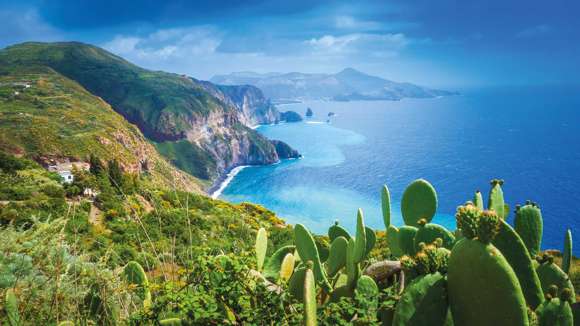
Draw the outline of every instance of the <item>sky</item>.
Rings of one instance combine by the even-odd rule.
[[[27,41],[81,41],[102,47],[146,68],[185,74],[201,79],[210,79],[213,75],[241,71],[334,73],[348,67],[393,80],[411,82],[427,86],[450,87],[474,87],[508,85],[579,83],[580,69],[580,2],[572,0],[500,0],[473,1],[464,0],[321,1],[308,0],[266,1],[261,0],[199,1],[173,0],[156,1],[104,0],[0,0],[0,47]]]

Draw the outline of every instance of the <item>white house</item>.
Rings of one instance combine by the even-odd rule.
[[[52,172],[57,172],[63,179],[63,183],[72,183],[74,180],[73,169],[88,171],[90,168],[90,164],[85,162],[67,162],[63,163],[59,163],[55,165],[49,165],[48,170]]]
[[[63,178],[63,182],[66,183],[72,183],[74,180],[74,176],[71,171],[66,170],[64,171],[57,171],[58,174]]]

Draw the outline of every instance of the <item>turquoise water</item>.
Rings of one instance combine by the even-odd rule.
[[[456,206],[471,198],[474,191],[479,188],[486,194],[489,188],[489,180],[495,177],[505,179],[504,189],[506,200],[512,207],[529,199],[539,202],[544,214],[544,248],[561,248],[566,227],[578,232],[580,194],[576,189],[580,182],[580,95],[573,88],[547,88],[468,91],[461,96],[432,99],[365,102],[311,102],[282,106],[280,110],[293,110],[302,113],[310,106],[316,115],[307,122],[264,126],[257,129],[269,138],[286,141],[305,156],[299,160],[290,160],[271,166],[249,167],[241,171],[224,190],[220,198],[235,202],[248,201],[260,204],[274,211],[290,223],[302,223],[318,233],[324,233],[335,218],[349,229],[353,230],[358,207],[364,210],[366,223],[375,228],[383,229],[380,207],[380,187],[388,183],[393,199],[394,224],[402,224],[399,202],[406,185],[416,178],[426,178],[438,190],[439,206],[435,222],[455,229],[454,213]],[[330,124],[324,122],[329,111],[336,113]]]

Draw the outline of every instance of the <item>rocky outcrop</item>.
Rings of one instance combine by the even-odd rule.
[[[299,122],[303,120],[301,116],[297,112],[291,111],[285,111],[287,112],[282,112],[280,115],[280,119],[281,121],[292,122]]]
[[[287,144],[281,141],[277,140],[271,140],[271,142],[275,147],[278,157],[281,159],[300,158],[301,156],[298,151],[294,149]]]

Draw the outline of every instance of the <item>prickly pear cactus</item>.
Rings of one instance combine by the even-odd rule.
[[[159,321],[159,324],[163,326],[178,326],[182,325],[182,320],[179,318],[168,318]]]
[[[565,239],[563,255],[562,260],[562,270],[567,274],[569,274],[571,261],[572,257],[572,250],[573,246],[572,239],[572,234],[570,229],[569,228],[566,232]]]
[[[421,179],[413,181],[405,190],[401,202],[401,211],[406,225],[411,226],[417,226],[420,219],[426,219],[428,223],[431,221],[436,212],[437,206],[437,195],[435,190],[431,184],[425,180]]]
[[[356,234],[354,252],[354,262],[357,263],[361,262],[364,259],[366,251],[366,237],[367,239],[362,209],[359,209],[357,215],[357,219]]]
[[[263,273],[262,273],[264,277],[270,280],[275,280],[279,277],[282,263],[287,254],[293,253],[296,246],[291,245],[285,246],[280,248],[273,253],[271,257],[267,260],[264,266]]]
[[[296,224],[294,231],[294,238],[297,249],[302,261],[306,262],[308,261],[312,261],[314,274],[316,276],[316,280],[325,291],[330,292],[331,287],[321,263],[318,251],[314,239],[309,231],[301,224]]]
[[[134,261],[130,261],[124,268],[124,275],[126,280],[129,284],[133,284],[137,286],[137,293],[142,300],[145,308],[149,307],[151,303],[151,294],[148,288],[149,282],[144,270],[139,263]]]
[[[490,243],[498,229],[499,223],[499,217],[493,211],[485,212],[480,211],[472,205],[458,207],[456,217],[466,238],[456,243],[452,250],[449,261],[447,278],[448,282],[449,300],[454,323],[458,326],[468,325],[472,326],[485,325],[501,326],[506,325],[528,325],[527,309],[525,299],[518,280],[513,270],[506,259],[498,249]]]
[[[365,227],[366,243],[365,253],[364,256],[367,257],[368,255],[374,247],[376,243],[376,234],[374,230],[369,227]]]
[[[553,257],[549,256],[546,256],[541,259],[542,261],[540,265],[536,270],[542,286],[544,293],[548,293],[549,289],[552,285],[556,286],[559,290],[558,296],[561,295],[562,290],[568,289],[574,294],[574,288],[572,283],[568,275],[553,262]],[[572,297],[570,302],[574,303],[576,298]]]
[[[297,300],[302,301],[304,296],[304,284],[306,269],[304,265],[298,266],[290,278],[288,286],[289,291],[293,297]]]
[[[264,228],[260,228],[257,233],[256,237],[255,246],[255,250],[257,261],[257,269],[258,271],[262,271],[262,267],[263,267],[266,255],[267,249],[267,240],[268,242],[266,230]]]
[[[280,269],[279,278],[283,281],[285,282],[289,280],[293,274],[295,262],[295,256],[291,253],[287,253],[283,260],[282,261]]]
[[[514,228],[525,244],[531,256],[534,257],[540,252],[543,230],[543,221],[540,208],[534,203],[528,202],[523,206],[516,206],[516,214],[514,222]]]
[[[422,219],[419,222],[419,226],[416,234],[414,238],[414,243],[415,249],[417,252],[419,243],[424,243],[428,244],[434,242],[437,238],[442,239],[442,246],[448,249],[451,249],[455,241],[455,237],[452,233],[442,226],[437,224],[431,223],[426,223],[426,220]]]
[[[538,326],[572,326],[574,322],[574,318],[572,309],[568,300],[572,295],[568,289],[567,289],[560,298],[552,297],[555,293],[549,293],[545,296],[547,297],[545,302],[537,308],[536,312],[538,319]],[[558,292],[558,289],[554,287],[554,292]]]
[[[384,224],[386,229],[388,229],[391,224],[391,205],[390,192],[387,186],[385,185],[384,185],[381,191],[381,196],[382,212]]]
[[[347,248],[346,266],[347,280],[347,288],[354,289],[355,286],[360,274],[360,269],[358,264],[355,259],[356,257],[355,252],[356,244],[355,239],[351,238],[348,243]]]
[[[403,253],[399,245],[399,229],[396,227],[391,225],[387,229],[387,245],[389,249],[391,254],[395,257],[399,257],[403,255]]]
[[[501,220],[499,231],[493,241],[493,245],[500,250],[511,266],[517,276],[525,298],[528,305],[535,309],[538,305],[544,301],[544,297],[540,281],[535,269],[532,258],[528,252],[524,243],[518,234],[505,220]]]
[[[309,266],[307,266],[305,274],[304,283],[304,322],[305,326],[317,326],[317,314],[316,291],[316,285],[311,262],[308,262]]]
[[[328,233],[329,238],[331,242],[338,237],[341,236],[347,239],[350,239],[350,235],[346,229],[339,225],[339,221],[337,219],[334,224],[329,228]]]
[[[414,241],[418,228],[416,227],[406,225],[399,228],[398,239],[398,244],[402,254],[409,255],[414,255],[415,251],[415,243]]]
[[[374,280],[370,277],[366,275],[362,275],[357,281],[356,288],[355,292],[357,296],[365,298],[364,302],[365,304],[364,309],[367,311],[372,311],[376,312],[378,307],[378,301],[379,289],[377,285]]]
[[[406,288],[397,304],[392,325],[397,326],[432,325],[444,325],[447,315],[449,305],[448,304],[445,278],[440,273],[421,275],[412,281]]]
[[[4,309],[6,313],[8,324],[10,326],[20,326],[20,318],[18,306],[18,300],[13,290],[12,289],[8,289],[5,294],[5,298]]]
[[[504,183],[503,180],[495,179],[490,182],[492,187],[489,194],[488,203],[488,210],[492,210],[496,212],[496,213],[500,218],[505,219],[506,215],[505,208],[505,203],[504,198],[503,191],[501,187]]]
[[[478,190],[477,190],[474,195],[473,204],[475,207],[482,211],[485,209],[484,206],[483,198],[482,193]]]
[[[332,278],[345,266],[346,262],[348,241],[345,237],[339,236],[332,241],[330,249],[329,257],[325,265],[328,276]]]

